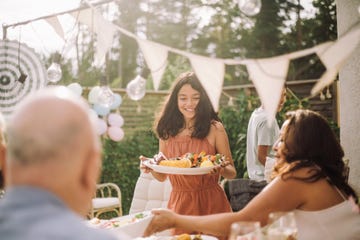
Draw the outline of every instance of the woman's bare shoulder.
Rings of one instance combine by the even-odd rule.
[[[211,122],[211,130],[216,131],[225,131],[225,129],[222,123],[218,121],[214,120]]]

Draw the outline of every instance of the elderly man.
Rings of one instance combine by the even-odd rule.
[[[12,240],[34,239],[38,240],[49,239],[95,239],[108,240],[117,238],[104,231],[87,227],[83,218],[88,212],[101,168],[101,146],[95,131],[93,121],[90,117],[87,104],[64,87],[54,87],[41,90],[21,102],[9,121],[7,134],[8,138],[5,178],[6,190],[5,196],[0,202],[0,233],[1,239]]]

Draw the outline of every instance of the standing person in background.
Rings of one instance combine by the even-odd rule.
[[[154,177],[160,181],[164,181],[168,176],[172,186],[172,190],[168,204],[168,208],[173,210],[177,213],[191,215],[203,215],[226,212],[231,212],[231,208],[225,193],[219,184],[219,180],[221,176],[229,179],[235,178],[236,174],[232,158],[227,134],[219,118],[213,108],[207,94],[196,76],[193,72],[187,72],[180,75],[177,79],[170,95],[155,125],[157,134],[159,138],[159,151],[169,158],[178,157],[190,152],[193,153],[199,153],[203,151],[211,155],[218,153],[225,155],[226,159],[224,166],[216,166],[210,174],[204,175],[168,175],[159,173],[143,166],[146,172],[151,172]],[[174,234],[185,233],[180,229],[176,229]]]
[[[1,199],[4,193],[4,185],[5,185],[4,180],[4,176],[5,160],[6,150],[5,143],[6,145],[5,138],[5,129],[6,129],[5,125],[5,121],[3,116],[0,111],[0,199]]]
[[[1,239],[12,240],[51,240],[55,239],[102,240],[113,240],[118,239],[103,230],[90,228],[86,224],[84,219],[90,208],[93,195],[96,189],[96,183],[99,176],[101,164],[101,145],[95,130],[95,119],[91,119],[87,104],[65,87],[55,87],[40,90],[23,100],[17,107],[8,123],[7,133],[8,139],[5,177],[6,191],[4,198],[0,200],[0,233]]]
[[[248,125],[247,134],[247,144],[246,155],[247,167],[248,175],[251,180],[261,181],[265,180],[264,172],[265,168],[266,158],[270,152],[272,147],[279,135],[279,127],[275,119],[269,127],[267,121],[267,114],[265,110],[263,104],[259,108],[255,109],[251,115]],[[278,107],[278,112],[281,110],[286,100],[286,91],[284,88]]]

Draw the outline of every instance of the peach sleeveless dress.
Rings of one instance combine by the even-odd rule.
[[[206,174],[204,175],[168,175],[170,181],[172,185],[172,190],[168,204],[168,208],[180,214],[191,215],[204,215],[227,212],[232,212],[231,207],[224,191],[218,183],[219,178],[219,174]],[[216,154],[215,147],[210,144],[206,138],[202,139],[192,138],[189,136],[178,136],[169,138],[165,143],[165,149],[163,153],[169,158],[182,156],[184,154],[189,152],[196,153],[203,151],[211,155]],[[180,234],[185,232],[179,229],[175,229],[174,234]]]

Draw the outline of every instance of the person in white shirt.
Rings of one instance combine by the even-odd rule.
[[[265,180],[264,170],[265,170],[266,157],[268,156],[272,147],[279,135],[279,127],[275,119],[269,127],[267,120],[267,114],[265,109],[263,105],[259,106],[261,107],[255,109],[251,115],[248,125],[247,134],[247,142],[246,157],[247,169],[248,175],[251,180],[261,181]],[[286,92],[285,87],[280,99],[278,107],[278,112],[281,110],[286,100]]]

